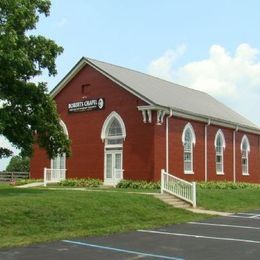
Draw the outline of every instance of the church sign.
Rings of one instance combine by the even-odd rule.
[[[81,112],[85,111],[100,110],[104,109],[105,105],[105,99],[103,98],[98,98],[96,99],[86,100],[70,103],[68,105],[68,111],[71,112]]]

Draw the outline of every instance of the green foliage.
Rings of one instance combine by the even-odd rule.
[[[30,159],[27,157],[16,156],[12,157],[7,167],[6,166],[6,171],[11,172],[29,172],[29,167]]]
[[[100,187],[98,186],[102,185],[102,181],[99,179],[85,178],[79,179],[73,178],[68,179],[64,180],[59,183],[61,187],[62,186],[77,187]]]
[[[46,0],[36,0],[32,1],[16,0],[1,0],[0,3],[0,102],[0,135],[4,136],[16,147],[21,150],[22,155],[31,155],[33,150],[32,145],[37,142],[41,148],[45,148],[50,158],[60,153],[70,154],[70,143],[66,136],[63,132],[56,109],[55,103],[47,93],[46,83],[42,82],[36,83],[31,82],[33,78],[41,74],[43,70],[47,70],[50,76],[54,76],[57,72],[55,62],[57,56],[62,53],[63,49],[51,40],[39,35],[31,35],[29,31],[36,28],[40,13],[48,17],[50,8],[50,1]],[[6,149],[0,148],[0,158],[11,154]]]
[[[13,154],[12,151],[8,150],[10,149],[0,147],[0,158],[8,157],[12,155]]]
[[[141,181],[125,180],[121,180],[117,185],[116,187],[119,188],[139,189],[149,189],[153,190],[160,189],[160,183],[158,182],[153,182]]]
[[[200,189],[206,189],[210,190],[212,189],[225,190],[244,189],[260,189],[260,185],[258,184],[247,183],[239,182],[235,183],[226,181],[227,182],[211,181],[209,182],[199,182],[197,183],[197,187]]]

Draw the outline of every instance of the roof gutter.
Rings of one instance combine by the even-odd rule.
[[[169,114],[166,118],[166,172],[169,172],[169,118],[173,116],[173,112],[172,109],[170,109]]]

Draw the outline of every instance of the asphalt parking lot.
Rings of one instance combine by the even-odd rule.
[[[146,230],[139,230],[134,232],[98,237],[92,237],[69,240],[57,241],[59,242],[33,245],[28,247],[0,250],[0,260],[29,260],[33,259],[42,260],[61,260],[73,259],[77,260],[96,259],[181,259],[260,259],[260,212],[254,212],[252,213],[240,213],[224,217],[215,217],[202,222],[192,222],[184,224],[174,225],[158,229]]]

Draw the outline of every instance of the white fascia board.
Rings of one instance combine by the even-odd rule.
[[[54,99],[57,94],[68,84],[68,82],[72,80],[80,70],[84,67],[86,63],[84,58],[81,58],[81,59],[66,75],[56,86],[53,90],[51,90],[50,94],[51,98],[53,98]]]
[[[139,111],[148,110],[153,110],[157,111],[161,110],[166,112],[167,114],[170,113],[170,108],[156,105],[144,105],[142,106],[137,106],[137,107]]]
[[[260,133],[260,129],[254,128],[232,122],[226,121],[211,117],[207,117],[200,115],[196,115],[192,113],[186,112],[179,112],[173,109],[173,117],[175,114],[175,116],[183,118],[190,119],[201,122],[206,123],[210,122],[210,125],[222,126],[223,127],[230,128],[235,130],[239,129],[238,130],[259,135]]]
[[[71,81],[82,68],[87,64],[94,68],[102,74],[132,94],[136,96],[150,105],[145,106],[138,106],[138,110],[145,110],[149,109],[156,110],[165,110],[166,114],[170,114],[171,109],[174,115],[178,117],[185,118],[207,123],[210,119],[211,124],[236,129],[238,126],[240,130],[247,132],[256,134],[260,134],[260,129],[256,128],[252,128],[245,125],[236,124],[232,122],[221,120],[217,118],[211,118],[175,108],[175,107],[157,105],[150,100],[143,96],[138,93],[106,72],[101,69],[86,58],[84,56],[71,70],[57,85],[50,93],[50,97],[54,99],[57,94],[67,85],[69,81]]]
[[[226,121],[211,117],[207,117],[202,115],[195,114],[191,112],[183,111],[178,110],[180,109],[165,107],[157,105],[152,105],[150,106],[139,106],[137,107],[139,111],[146,110],[164,110],[169,116],[171,109],[173,112],[173,116],[176,116],[182,118],[189,119],[201,122],[208,124],[209,121],[211,125],[213,125],[220,126],[229,128],[246,132],[256,134],[260,134],[260,129],[254,128],[250,128],[250,127],[232,122]]]
[[[69,81],[71,81],[82,68],[87,64],[92,67],[111,80],[135,96],[136,96],[147,103],[151,105],[153,104],[153,102],[145,97],[141,95],[132,89],[128,86],[118,80],[112,76],[108,73],[103,70],[87,59],[88,58],[83,57],[72,69],[57,85],[50,93],[51,98],[55,98],[56,95],[67,85]]]
[[[139,98],[147,103],[151,105],[155,104],[154,103],[146,97],[145,97],[139,93],[135,91],[131,88],[122,82],[115,78],[111,75],[87,59],[85,57],[85,62],[89,65],[94,68],[102,74],[108,78],[112,81],[119,85],[126,90],[135,96]]]

